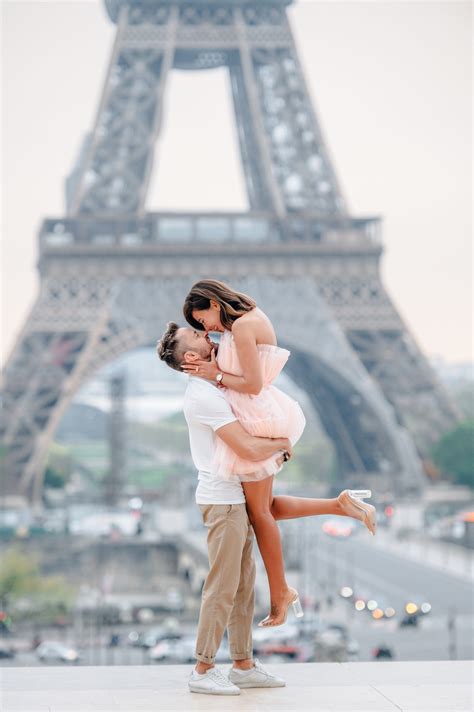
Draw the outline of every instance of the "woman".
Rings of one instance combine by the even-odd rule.
[[[305,418],[298,403],[272,385],[291,354],[278,346],[272,322],[250,296],[235,291],[225,284],[216,280],[201,280],[194,285],[186,298],[183,309],[185,318],[192,327],[205,331],[222,333],[217,359],[182,366],[184,370],[216,383],[226,389],[225,394],[237,418],[251,435],[266,437],[287,437],[293,445],[300,439],[305,425]],[[275,626],[285,623],[289,606],[293,605],[295,614],[299,617],[303,615],[297,591],[286,583],[279,529],[271,512],[273,477],[282,467],[279,455],[259,463],[253,463],[238,457],[222,440],[218,439],[213,467],[215,473],[225,478],[240,478],[245,494],[249,518],[253,526],[268,578],[271,602],[271,613],[258,625]],[[364,522],[371,533],[375,533],[375,508],[361,501],[346,489],[338,498],[341,509],[349,516],[356,516]],[[358,496],[370,496],[369,491],[361,491]]]

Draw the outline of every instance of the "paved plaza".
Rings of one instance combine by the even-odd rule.
[[[287,680],[287,688],[243,690],[240,696],[230,698],[188,693],[187,678],[193,666],[103,666],[20,668],[11,667],[0,670],[1,694],[1,712],[170,712],[175,711],[224,712],[231,710],[242,712],[393,712],[473,712],[473,664],[469,661],[451,662],[412,662],[279,664],[268,667]]]

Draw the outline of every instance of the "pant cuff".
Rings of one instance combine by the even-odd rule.
[[[236,653],[230,652],[230,656],[232,660],[241,660],[252,659],[253,657],[253,652],[254,651],[250,650],[244,653]]]
[[[196,659],[201,662],[209,664],[214,664],[215,660],[215,655],[211,657],[200,653],[196,653]]]

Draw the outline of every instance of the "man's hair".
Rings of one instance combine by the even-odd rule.
[[[170,367],[182,373],[181,364],[185,350],[177,336],[177,331],[180,327],[174,322],[169,322],[165,331],[161,338],[157,343],[156,351],[159,357],[162,360]]]

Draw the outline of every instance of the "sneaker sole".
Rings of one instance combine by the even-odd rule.
[[[257,688],[268,688],[285,687],[287,683],[269,682],[255,683],[235,682],[234,680],[230,680],[240,689]]]
[[[190,692],[202,694],[214,695],[229,696],[236,696],[240,695],[240,691],[230,691],[226,692],[222,690],[212,690],[208,689],[208,690],[194,688],[188,685]]]

